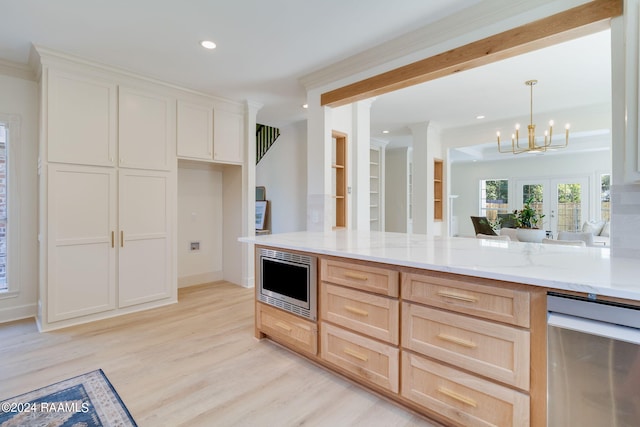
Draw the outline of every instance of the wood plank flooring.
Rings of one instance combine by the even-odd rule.
[[[430,427],[439,426],[392,404],[266,340],[258,341],[253,336],[253,291],[223,282],[180,289],[178,304],[47,333],[39,333],[33,319],[0,324],[0,401],[101,367],[140,426],[302,426],[417,426]]]

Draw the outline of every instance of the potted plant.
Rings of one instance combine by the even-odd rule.
[[[544,215],[537,212],[531,205],[533,202],[533,196],[526,200],[522,209],[513,211],[517,228],[516,236],[520,241],[531,242],[541,242],[545,235],[545,230],[538,228],[538,224],[542,222]]]

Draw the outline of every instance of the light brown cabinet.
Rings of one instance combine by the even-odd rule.
[[[277,341],[280,341],[298,351],[313,355],[317,355],[317,345],[318,339],[317,326],[314,322],[308,321],[302,318],[264,304],[256,302],[256,327]]]
[[[463,426],[545,426],[546,381],[535,372],[547,372],[544,363],[544,338],[545,290],[519,284],[333,257],[319,256],[318,317],[317,324],[271,307],[256,303],[256,323],[258,331],[303,354],[324,366],[446,425]]]

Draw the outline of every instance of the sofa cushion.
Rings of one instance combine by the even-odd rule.
[[[608,220],[603,227],[599,234],[599,236],[606,237],[610,237],[610,223]]]
[[[590,233],[594,235],[599,235],[605,224],[605,222],[600,220],[591,220],[589,221],[585,221],[582,228],[582,232],[585,232]]]

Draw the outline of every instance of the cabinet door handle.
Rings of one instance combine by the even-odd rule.
[[[345,275],[348,278],[356,279],[358,280],[367,281],[368,279],[367,275],[355,273],[350,272],[346,272]]]
[[[288,332],[291,332],[292,328],[286,324],[279,321],[275,323],[276,326],[282,329],[283,329]]]
[[[475,408],[477,407],[477,402],[473,399],[466,396],[462,395],[447,388],[443,387],[438,387],[437,391],[442,394],[454,399],[462,403]]]
[[[458,300],[463,301],[475,303],[478,301],[478,298],[473,296],[464,295],[445,291],[440,291],[439,290],[438,295],[445,298],[449,298]]]
[[[120,236],[120,246],[123,247],[124,247],[124,233],[121,229]]]
[[[368,312],[364,310],[351,306],[344,306],[345,310],[352,313],[363,316],[368,316]]]
[[[114,248],[115,246],[115,242],[114,244],[115,238],[115,233],[113,230],[111,233],[111,247]]]
[[[343,348],[343,353],[344,353],[355,358],[364,362],[368,362],[368,357],[356,351],[349,348],[345,348],[344,350]]]
[[[472,341],[453,336],[447,334],[441,333],[436,336],[440,339],[446,341],[463,346],[469,348],[476,348],[477,344]]]

